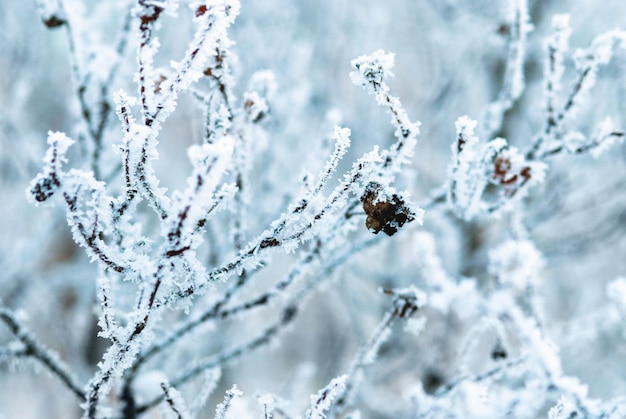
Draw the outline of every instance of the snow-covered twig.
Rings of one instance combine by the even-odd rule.
[[[175,415],[177,419],[187,419],[191,418],[183,399],[179,392],[175,388],[164,382],[161,385],[166,403]]]
[[[528,34],[533,28],[529,18],[527,0],[512,0],[510,5],[512,12],[511,22],[509,26],[510,38],[509,47],[504,78],[501,89],[496,100],[487,106],[483,119],[484,137],[489,140],[502,128],[505,114],[510,110],[522,94],[525,88],[524,69],[526,50],[526,46]]]
[[[235,384],[231,389],[227,391],[225,396],[223,402],[218,405],[216,409],[215,419],[226,419],[231,417],[229,411],[232,405],[233,399],[240,397],[243,393],[238,389]]]
[[[368,340],[361,348],[352,363],[347,374],[343,377],[341,390],[338,390],[334,398],[334,401],[330,401],[328,406],[333,408],[333,414],[346,410],[353,402],[352,398],[362,378],[362,370],[368,365],[372,364],[375,360],[381,346],[386,342],[390,335],[392,325],[398,320],[407,320],[421,308],[426,304],[426,294],[415,287],[405,289],[389,290],[385,290],[384,293],[393,297],[392,306],[385,314],[381,322],[372,334]]]
[[[35,338],[19,321],[13,313],[5,308],[0,307],[0,320],[2,320],[24,347],[21,355],[31,357],[37,360],[43,365],[67,387],[71,391],[81,400],[85,400],[85,393],[82,385],[78,383],[69,366],[59,359],[58,355],[38,342]]]

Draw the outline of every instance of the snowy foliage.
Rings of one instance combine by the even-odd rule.
[[[0,415],[101,418],[354,418],[381,417],[460,418],[617,418],[626,416],[626,374],[621,357],[626,346],[625,216],[623,103],[626,75],[623,70],[626,30],[583,34],[580,18],[546,4],[524,0],[472,3],[404,2],[405,10],[374,1],[347,8],[341,2],[124,0],[92,3],[81,0],[37,0],[30,8],[7,2],[0,7],[0,20],[8,29],[0,44],[0,56],[14,60],[0,80],[0,96],[7,105],[0,113],[0,189],[7,198],[0,211]],[[36,38],[20,30],[37,24],[36,12],[41,20]]]

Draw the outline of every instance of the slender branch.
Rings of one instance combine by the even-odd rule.
[[[198,363],[192,367],[184,371],[178,376],[171,381],[172,386],[178,387],[188,382],[200,374],[207,370],[225,365],[253,351],[258,348],[266,345],[282,330],[295,319],[298,311],[297,307],[293,305],[289,305],[283,310],[281,319],[267,328],[256,337],[244,344],[225,350],[206,359]],[[136,409],[137,414],[141,414],[160,403],[164,397],[162,395],[149,402],[139,406]]]
[[[73,375],[68,365],[59,359],[58,355],[38,342],[33,336],[17,319],[12,312],[0,306],[0,320],[2,320],[16,337],[25,347],[23,354],[35,358],[41,363],[82,401],[86,398],[82,386]]]
[[[161,388],[163,391],[163,395],[167,404],[175,415],[177,419],[184,419],[189,417],[186,411],[187,410],[185,406],[181,404],[182,400],[179,395],[173,387],[165,383],[161,383]]]
[[[381,322],[374,331],[368,340],[360,349],[352,363],[346,376],[345,385],[343,389],[335,400],[331,401],[331,413],[336,414],[336,410],[343,411],[348,407],[350,403],[359,381],[358,375],[365,367],[373,362],[383,343],[388,339],[393,324],[399,319],[409,319],[425,302],[425,295],[415,288],[409,288],[405,290],[384,290],[385,294],[390,295],[394,297],[391,307],[385,314]]]

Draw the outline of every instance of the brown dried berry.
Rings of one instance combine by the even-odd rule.
[[[498,342],[496,342],[496,344],[492,350],[491,354],[491,358],[496,361],[505,359],[509,356],[506,350],[502,345],[502,343]]]
[[[60,16],[53,14],[43,19],[43,21],[47,28],[52,29],[57,28],[66,24],[67,20],[64,18]]]
[[[261,121],[265,116],[265,112],[258,110],[260,109],[255,109],[255,102],[251,99],[247,98],[244,102],[243,107],[245,111],[247,111],[248,116],[253,123],[257,123]]]
[[[154,93],[157,94],[161,93],[161,86],[163,82],[167,80],[167,78],[164,74],[160,74],[158,79],[156,81],[154,87]]]
[[[497,29],[498,34],[504,36],[509,36],[511,32],[511,28],[508,24],[504,23],[503,23],[499,25]]]
[[[498,155],[494,161],[494,178],[498,180],[503,183],[506,178],[508,173],[511,168],[511,163],[509,159]]]
[[[206,5],[201,5],[196,9],[195,16],[198,17],[199,17],[205,14],[207,11],[208,10]]]
[[[415,214],[405,204],[401,197],[395,194],[389,199],[385,199],[382,186],[375,182],[369,182],[361,199],[364,211],[367,216],[365,224],[367,228],[375,234],[381,231],[390,236],[396,233],[405,223],[415,220]]]

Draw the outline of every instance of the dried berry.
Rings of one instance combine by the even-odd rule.
[[[141,23],[141,31],[145,30],[148,25],[152,24],[158,20],[161,14],[164,10],[162,7],[154,6],[147,7],[142,4],[145,8],[142,11],[143,13],[139,15]]]
[[[494,160],[493,175],[494,183],[501,185],[507,195],[513,195],[518,188],[531,178],[531,168],[528,166],[520,166],[520,164],[514,164],[509,156],[499,155]]]
[[[206,5],[201,5],[196,9],[195,13],[195,16],[198,17],[203,16],[208,10],[208,9]]]
[[[361,200],[365,212],[367,216],[365,224],[367,228],[375,234],[381,231],[390,236],[396,233],[405,223],[415,220],[415,214],[405,204],[401,197],[394,193],[389,199],[384,195],[382,185],[375,182],[370,182],[367,186]]]
[[[52,29],[60,27],[66,24],[67,20],[65,18],[55,14],[51,14],[53,15],[48,16],[43,19],[43,21],[47,28]]]
[[[167,80],[167,78],[164,74],[160,74],[155,82],[154,87],[154,93],[157,94],[161,93],[161,86],[163,82]]]
[[[502,344],[498,342],[494,347],[491,353],[491,358],[495,361],[502,360],[506,359],[508,355],[506,350],[502,345]]]

